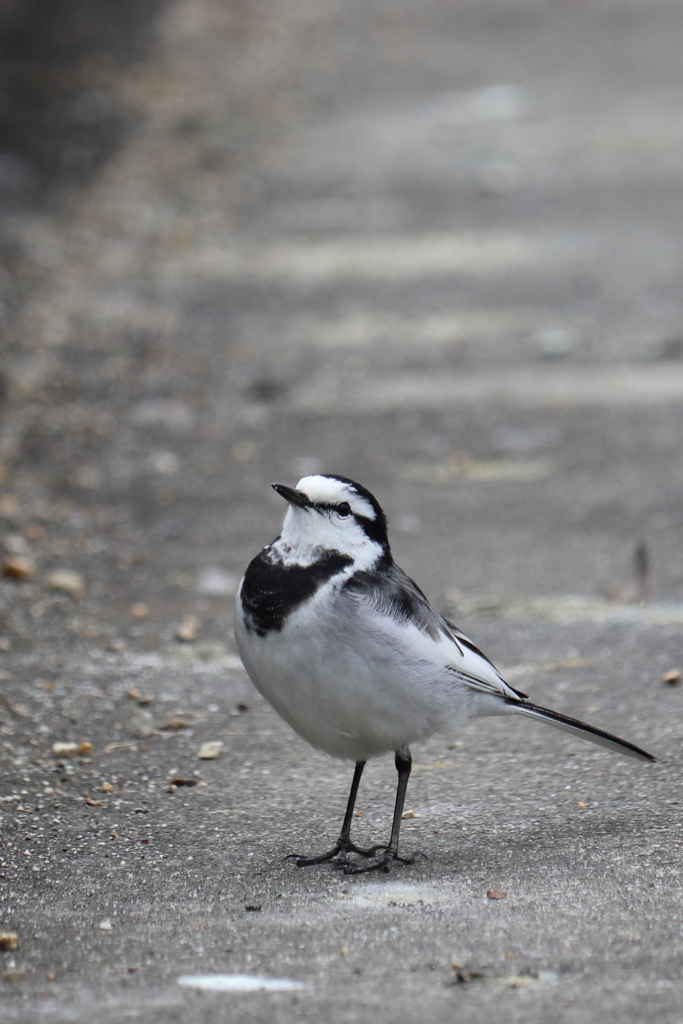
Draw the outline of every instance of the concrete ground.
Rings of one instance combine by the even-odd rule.
[[[110,31],[79,20],[79,48],[61,51],[12,72],[18,104],[43,67],[57,69],[37,97],[42,146],[15,116],[0,171],[6,341],[2,432],[0,632],[0,932],[17,934],[17,947],[1,952],[3,1020],[32,1024],[243,1021],[530,1022],[683,1022],[681,805],[683,537],[683,101],[680,49],[683,9],[675,0],[551,3],[540,0],[364,0],[177,0],[120,7],[121,19]],[[415,749],[401,848],[427,855],[386,875],[347,877],[325,865],[300,871],[285,854],[325,849],[339,829],[352,769],[306,747],[254,692],[236,656],[231,624],[233,591],[248,560],[277,533],[283,505],[268,487],[316,470],[345,473],[371,487],[389,514],[395,557],[429,595],[532,699],[625,736],[658,756],[653,767],[626,760],[531,722],[487,719]],[[383,841],[389,832],[395,773],[390,757],[367,766],[353,831],[359,842]],[[214,992],[178,980],[211,974],[262,976],[281,988]],[[16,3],[0,10],[29,39]],[[199,758],[201,746],[221,742],[216,759]]]

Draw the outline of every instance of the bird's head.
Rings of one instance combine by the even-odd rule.
[[[345,477],[319,474],[303,477],[294,488],[281,484],[273,484],[273,489],[288,502],[289,506],[283,523],[282,538],[294,555],[297,551],[303,556],[314,551],[335,550],[352,557],[356,563],[372,564],[381,555],[389,552],[386,516],[376,499],[366,488]]]

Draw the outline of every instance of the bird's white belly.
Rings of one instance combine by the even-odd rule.
[[[312,745],[332,755],[357,761],[398,749],[431,734],[444,725],[452,713],[447,696],[427,677],[417,686],[414,670],[409,674],[397,654],[385,645],[374,644],[361,632],[354,632],[355,643],[350,642],[337,621],[326,628],[324,623],[317,622],[315,630],[289,623],[283,632],[273,632],[261,637],[247,631],[238,611],[235,632],[240,656],[251,679],[263,696],[297,733]]]

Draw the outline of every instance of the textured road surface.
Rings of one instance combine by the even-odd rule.
[[[289,0],[180,0],[136,7],[142,21],[94,41],[85,22],[60,98],[60,172],[17,131],[0,167],[6,341],[0,495],[3,560],[0,643],[0,932],[17,934],[17,947],[1,953],[3,1019],[13,1023],[350,1022],[683,1022],[681,702],[683,658],[683,74],[679,60],[683,10],[677,0],[552,3],[539,0]],[[532,699],[621,734],[657,754],[657,765],[644,767],[527,721],[483,720],[415,749],[402,846],[428,855],[387,875],[348,878],[326,866],[298,871],[284,855],[323,849],[337,834],[352,770],[300,742],[252,690],[236,656],[231,626],[233,593],[247,560],[276,533],[283,508],[268,484],[318,470],[346,473],[373,489],[389,514],[396,560]],[[353,829],[359,842],[382,841],[389,829],[395,774],[390,757],[368,765]],[[210,992],[177,979],[220,973],[300,983],[281,990]],[[223,743],[215,760],[197,757],[209,741]]]

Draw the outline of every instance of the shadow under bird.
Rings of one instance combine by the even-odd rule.
[[[592,726],[531,703],[524,694],[507,684],[490,661],[463,633],[434,610],[420,589],[394,562],[388,541],[386,517],[375,497],[362,486],[343,476],[310,474],[295,486],[272,484],[288,504],[281,535],[259,553],[248,566],[238,591],[235,630],[240,657],[254,685],[285,721],[312,746],[356,764],[341,834],[333,849],[317,856],[292,855],[300,867],[332,860],[348,874],[389,868],[393,862],[411,863],[398,855],[399,833],[411,763],[410,744],[461,726],[471,717],[517,713],[544,722],[625,755],[651,763],[656,759],[636,746]],[[364,849],[351,842],[350,829],[359,784],[367,759],[394,751],[398,782],[391,835],[388,844]]]

